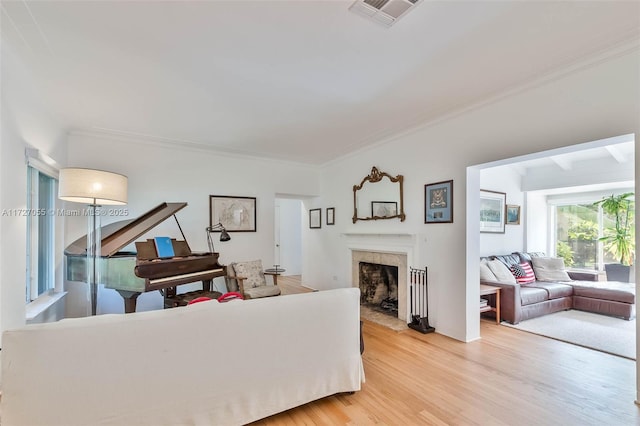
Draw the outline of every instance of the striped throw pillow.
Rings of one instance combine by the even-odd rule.
[[[523,262],[525,263],[515,264],[511,266],[511,271],[516,279],[516,282],[520,284],[525,284],[535,282],[536,278],[533,270],[528,262]]]

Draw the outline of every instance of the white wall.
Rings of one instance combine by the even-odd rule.
[[[1,76],[1,84],[2,90],[0,124],[0,208],[5,214],[0,214],[0,331],[20,326],[25,324],[26,248],[26,227],[28,219],[25,215],[6,213],[13,209],[25,209],[27,201],[27,170],[25,160],[25,148],[30,145],[58,161],[64,160],[65,153],[64,134],[52,113],[41,104],[38,89],[34,85],[30,72],[4,43],[2,47]],[[58,250],[57,265],[61,264],[63,242],[61,232],[55,246]],[[56,278],[60,283],[62,270],[58,267],[56,271]]]
[[[480,170],[480,187],[481,189],[506,193],[506,204],[521,205],[521,225],[505,225],[505,233],[481,233],[479,238],[480,246],[480,255],[484,256],[513,253],[515,251],[522,251],[524,248],[524,220],[523,211],[524,195],[521,189],[521,176],[513,170],[505,167],[497,167]]]
[[[408,260],[414,265],[426,264],[429,268],[430,298],[430,322],[441,333],[463,341],[479,338],[479,321],[475,301],[478,297],[478,272],[461,266],[469,258],[475,262],[479,255],[479,235],[472,231],[467,239],[466,218],[467,167],[526,154],[623,134],[640,132],[640,116],[639,53],[637,49],[632,52],[603,61],[570,74],[530,88],[422,128],[391,141],[331,163],[324,168],[321,196],[314,200],[313,207],[336,206],[336,227],[324,229],[312,240],[323,250],[304,250],[304,256],[317,256],[313,262],[306,258],[304,275],[309,277],[311,287],[324,288],[350,285],[350,261],[342,233],[353,232],[394,232],[424,235],[426,239],[424,250],[420,250],[418,258]],[[352,224],[352,185],[359,183],[375,164],[382,171],[405,176],[405,211],[408,220],[401,223],[398,219]],[[454,224],[423,224],[424,184],[454,179]],[[480,186],[478,181],[471,181],[470,188],[476,193]]]
[[[207,251],[205,228],[209,225],[209,195],[231,195],[257,198],[257,232],[231,232],[232,241],[224,242],[215,241],[215,248],[220,254],[220,263],[225,264],[235,261],[261,259],[265,268],[274,264],[274,210],[276,194],[299,194],[310,197],[319,193],[319,172],[312,167],[289,163],[260,159],[238,158],[209,151],[162,146],[139,140],[126,140],[86,133],[74,133],[69,136],[68,149],[68,165],[102,169],[127,175],[129,179],[129,218],[136,218],[162,202],[187,202],[188,206],[176,214],[192,251]],[[86,316],[87,307],[86,284],[68,282],[68,316]],[[98,313],[123,312],[121,297],[113,290],[102,288],[99,294]],[[163,235],[181,238],[178,227],[171,218],[137,240]],[[86,218],[67,218],[67,244],[86,233]],[[158,292],[143,293],[138,299],[138,310],[158,309],[162,307],[162,300]],[[103,225],[123,218],[103,217]],[[217,289],[224,289],[222,279],[216,279]]]
[[[550,245],[550,235],[544,232],[540,232],[540,230],[547,230],[549,218],[546,196],[539,193],[532,192],[526,194],[525,212],[526,216],[525,226],[526,234],[526,242],[523,249],[528,252],[540,251],[550,254],[555,254],[555,248],[552,252]]]

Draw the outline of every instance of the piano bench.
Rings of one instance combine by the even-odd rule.
[[[222,293],[215,291],[206,291],[200,290],[198,291],[194,291],[178,294],[174,296],[165,297],[164,308],[170,308],[182,306],[187,306],[189,302],[197,298],[202,297],[207,297],[212,299],[216,299],[222,295]]]

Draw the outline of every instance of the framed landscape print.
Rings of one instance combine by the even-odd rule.
[[[506,193],[487,190],[480,190],[480,232],[489,233],[505,233]]]
[[[453,223],[453,180],[439,182],[425,185],[425,214],[424,223]]]
[[[322,209],[319,208],[315,209],[310,209],[309,212],[309,227],[312,229],[316,229],[321,228],[321,210]]]
[[[209,227],[219,223],[229,232],[256,232],[256,197],[250,197],[223,196],[215,195],[210,195],[210,218]]]
[[[520,206],[518,205],[507,205],[506,208],[506,224],[509,225],[519,225],[520,223]]]

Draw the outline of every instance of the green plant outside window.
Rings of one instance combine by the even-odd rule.
[[[562,205],[556,206],[556,255],[563,258],[566,265],[578,268],[599,270],[599,264],[612,263],[620,263],[623,258],[628,262],[632,262],[635,255],[635,206],[633,200],[633,193],[626,193],[616,196],[606,197],[602,200],[592,203]],[[620,210],[620,214],[610,209],[611,203],[603,204],[612,197],[616,200],[620,201],[625,208]],[[603,245],[603,250],[599,250],[599,245]]]

